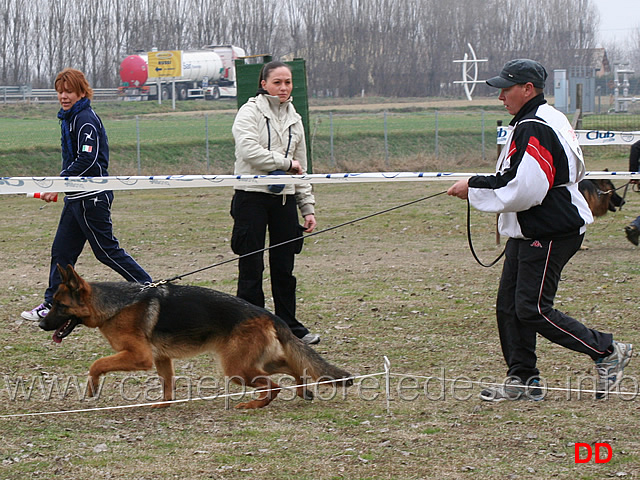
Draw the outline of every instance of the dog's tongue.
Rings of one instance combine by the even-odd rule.
[[[61,328],[55,331],[52,337],[52,340],[56,343],[60,343],[62,342],[62,338],[58,336],[59,331],[64,327],[64,324]]]

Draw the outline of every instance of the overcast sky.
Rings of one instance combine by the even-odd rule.
[[[640,27],[640,0],[593,0],[600,13],[600,40],[605,42],[616,41],[625,42],[633,30]]]

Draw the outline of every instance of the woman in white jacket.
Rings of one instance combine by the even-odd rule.
[[[286,64],[279,62],[269,62],[261,70],[257,95],[249,100],[239,110],[234,122],[232,130],[235,141],[235,163],[234,174],[239,175],[265,175],[271,173],[305,174],[307,166],[306,143],[302,121],[291,101],[292,84],[292,72]],[[249,184],[236,186],[231,206],[231,214],[234,220],[231,245],[234,252],[241,256],[264,249],[268,226],[270,245],[276,245],[302,236],[302,232],[312,232],[316,226],[314,211],[315,201],[310,184],[283,185],[260,185]],[[310,344],[319,343],[320,337],[312,333],[296,319],[296,279],[293,273],[295,255],[302,249],[302,239],[269,250],[269,260],[272,292],[276,315],[285,321],[297,337]],[[261,307],[266,304],[262,287],[264,264],[263,253],[258,253],[240,258],[237,296]],[[305,220],[301,226],[298,220],[297,208]]]

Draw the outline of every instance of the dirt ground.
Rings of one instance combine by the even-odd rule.
[[[472,259],[466,243],[466,203],[440,194],[423,202],[309,238],[297,262],[299,319],[323,338],[317,350],[329,360],[363,377],[346,393],[320,389],[325,396],[310,403],[283,394],[264,410],[252,412],[225,410],[224,399],[196,400],[203,395],[221,394],[220,373],[209,354],[177,361],[180,403],[168,409],[120,408],[156,399],[155,372],[109,373],[100,399],[79,398],[77,389],[47,391],[56,381],[82,385],[90,363],[112,351],[97,331],[79,327],[59,346],[34,324],[20,319],[20,311],[38,305],[47,281],[49,251],[61,206],[15,196],[0,197],[2,274],[0,281],[0,345],[3,361],[0,370],[0,478],[136,479],[215,478],[378,479],[471,478],[494,479],[563,479],[640,478],[639,406],[637,397],[595,401],[587,391],[594,373],[592,362],[540,339],[538,349],[540,368],[552,389],[545,401],[490,404],[477,399],[482,379],[502,380],[504,369],[494,321],[495,295],[501,267],[482,268]],[[157,279],[183,274],[230,258],[230,189],[215,188],[194,190],[118,192],[112,221],[123,246]],[[588,231],[585,246],[565,269],[556,305],[595,328],[612,332],[622,340],[638,343],[638,249],[625,240],[622,229],[640,210],[640,195],[632,193],[624,210],[600,218]],[[324,185],[317,188],[319,230],[407,202],[444,191],[445,183],[408,182],[392,184]],[[495,216],[472,212],[472,233],[477,252],[485,262],[497,257],[503,244],[495,244]],[[210,287],[230,293],[235,292],[236,266],[233,262],[186,277],[182,282]],[[612,446],[613,458],[606,464],[575,464],[575,443],[604,443]],[[79,259],[77,270],[91,281],[120,280],[115,273],[96,262],[88,248]],[[633,392],[639,366],[634,357],[624,388]],[[384,357],[390,361],[390,398],[385,394]],[[18,382],[36,387],[19,392]],[[73,414],[66,410],[97,409]]]

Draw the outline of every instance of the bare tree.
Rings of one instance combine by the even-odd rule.
[[[630,52],[629,59],[630,62],[635,71],[640,73],[640,27],[635,29],[631,36],[629,41],[629,45],[627,50]]]
[[[233,44],[243,47],[247,53],[306,58],[311,91],[339,95],[367,94],[407,96],[455,94],[461,90],[451,82],[460,77],[459,66],[451,61],[461,57],[471,42],[479,55],[490,60],[480,66],[482,78],[494,73],[506,60],[518,56],[536,58],[549,69],[590,64],[599,19],[592,0],[540,0],[534,3],[515,0],[361,0],[115,0],[43,0],[37,3],[24,0],[0,0],[0,79],[2,83],[29,82],[48,86],[56,72],[69,65],[84,69],[95,86],[112,86],[118,83],[118,66],[124,56],[138,51],[192,49],[208,44]],[[621,51],[629,57],[638,47],[638,38]]]
[[[2,72],[0,78],[3,84],[9,83],[9,75],[13,68],[13,59],[10,50],[10,39],[12,36],[14,27],[13,22],[13,12],[15,8],[14,1],[12,0],[3,0],[0,3],[1,11],[0,44],[0,59],[2,63]]]

